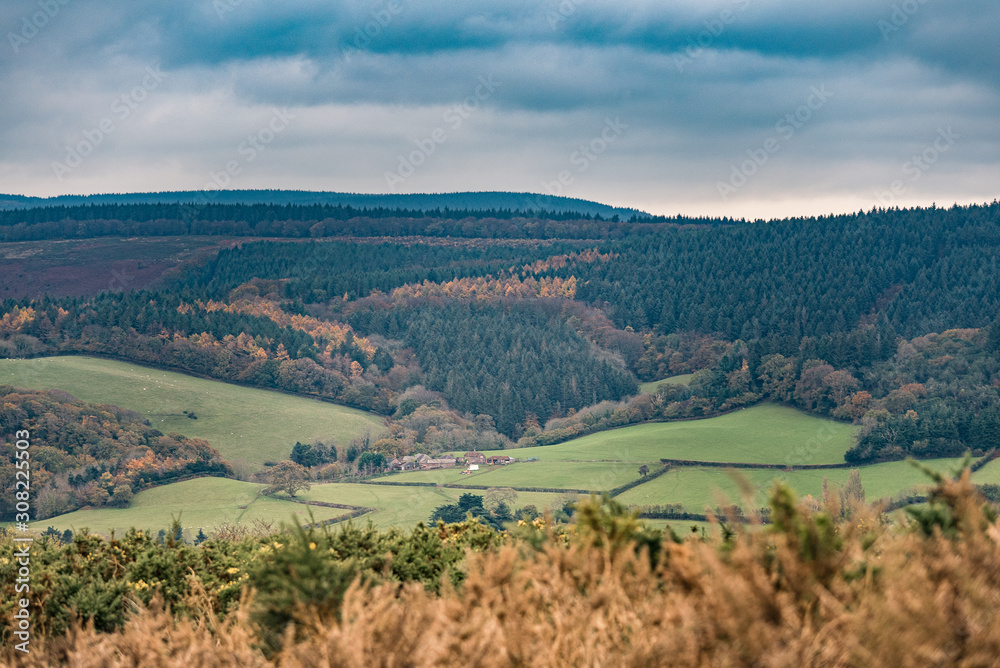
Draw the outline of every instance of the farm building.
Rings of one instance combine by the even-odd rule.
[[[478,464],[482,465],[486,464],[486,457],[484,453],[476,451],[470,451],[465,453],[465,462],[469,464]]]
[[[402,471],[417,470],[421,468],[421,463],[431,458],[424,454],[419,454],[414,456],[405,456],[401,458],[395,458],[387,463],[387,469],[391,471],[396,470]]]
[[[421,470],[429,470],[445,468],[452,468],[456,466],[457,461],[454,457],[436,458],[428,458],[420,462],[420,466]]]

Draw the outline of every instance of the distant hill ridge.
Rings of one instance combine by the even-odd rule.
[[[616,215],[625,218],[650,216],[645,212],[633,208],[617,207],[582,199],[527,193],[503,192],[466,192],[431,194],[373,194],[278,190],[220,190],[216,191],[179,191],[148,193],[115,193],[91,195],[67,195],[45,198],[0,194],[0,210],[95,204],[187,203],[192,202],[226,204],[288,204],[301,205],[322,204],[369,208],[424,210],[444,209],[459,210],[492,210],[570,212],[608,217]]]

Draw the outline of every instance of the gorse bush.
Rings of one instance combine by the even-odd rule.
[[[337,530],[296,527],[287,531],[265,535],[237,533],[232,538],[214,537],[194,546],[177,541],[178,522],[164,532],[164,541],[133,528],[125,536],[106,539],[81,530],[68,545],[46,536],[32,544],[30,595],[34,634],[56,637],[66,632],[76,620],[89,622],[98,633],[121,629],[130,610],[158,601],[180,617],[226,615],[239,601],[244,585],[257,590],[252,614],[270,643],[279,637],[299,606],[314,613],[335,613],[345,590],[356,578],[366,583],[418,581],[437,592],[446,573],[452,586],[460,583],[465,574],[457,567],[465,558],[465,548],[486,549],[500,541],[500,534],[475,522],[429,527],[421,525],[409,532],[395,529],[384,531],[348,524]],[[18,565],[11,536],[0,539],[0,640],[8,641],[17,602],[23,595],[15,592]]]
[[[891,521],[865,506],[843,514],[836,495],[827,496],[824,507],[798,502],[787,488],[777,485],[772,494],[771,526],[734,525],[714,538],[680,537],[647,528],[619,503],[592,498],[577,505],[574,524],[557,524],[542,518],[523,520],[502,535],[475,522],[384,532],[352,526],[336,530],[309,528],[229,544],[226,555],[241,564],[223,569],[206,556],[191,560],[185,597],[167,607],[168,589],[145,600],[131,591],[122,598],[140,603],[108,632],[98,619],[45,630],[44,646],[34,646],[26,665],[182,665],[494,666],[663,665],[860,666],[993,665],[1000,654],[1000,526],[965,472],[959,477],[938,476],[928,504],[948,509],[949,522]],[[111,541],[79,536],[72,547],[39,542],[39,553],[50,556],[46,569],[87,568],[74,555],[99,552],[111,556]],[[125,559],[118,577],[112,565],[102,566],[105,584],[128,581],[133,562]],[[201,548],[140,543],[139,551],[198,553]],[[224,587],[244,590],[220,607],[215,592]],[[221,587],[212,580],[213,574],[231,577]],[[1,660],[14,660],[9,643]],[[227,568],[246,568],[246,574],[229,574]]]

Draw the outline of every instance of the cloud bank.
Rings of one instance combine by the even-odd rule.
[[[383,192],[520,190],[581,197],[655,212],[765,217],[899,205],[992,201],[1000,184],[1000,8],[985,0],[855,0],[818,4],[782,0],[652,1],[557,0],[541,1],[346,0],[341,2],[240,0],[150,1],[12,0],[0,5],[0,88],[0,191],[33,195],[231,187]]]

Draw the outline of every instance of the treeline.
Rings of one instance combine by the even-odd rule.
[[[12,520],[15,510],[15,482],[17,471],[14,440],[15,432],[26,429],[30,435],[29,457],[31,518],[42,519],[72,511],[84,506],[127,506],[133,494],[150,485],[166,483],[188,475],[232,476],[231,466],[206,441],[174,433],[164,434],[150,427],[139,413],[112,405],[95,405],[80,401],[65,392],[25,390],[5,385],[0,387],[0,487],[11,492],[0,497],[0,518]]]
[[[584,214],[599,215],[609,218],[615,215],[649,217],[646,213],[636,209],[616,207],[582,199],[529,193],[491,191],[481,192],[381,194],[346,193],[314,191],[264,189],[172,191],[137,193],[111,193],[88,195],[66,195],[44,198],[0,194],[0,208],[26,208],[44,206],[74,206],[108,204],[163,204],[180,203],[195,206],[206,204],[254,205],[259,204],[278,206],[292,205],[303,206],[319,205],[352,207],[360,211],[374,210],[472,213],[504,215],[547,213],[579,217]]]
[[[628,353],[630,338],[610,337],[579,307],[564,313],[560,300],[466,302],[458,300],[418,299],[392,306],[366,306],[352,311],[345,325],[287,312],[259,293],[274,287],[275,282],[253,281],[231,292],[230,302],[186,302],[181,295],[164,292],[106,293],[93,298],[45,299],[7,303],[0,319],[0,355],[9,357],[64,353],[99,354],[224,380],[326,398],[383,414],[395,412],[401,428],[391,448],[405,455],[420,445],[429,451],[503,447],[506,442],[497,432],[514,439],[546,420],[600,401],[620,399],[636,392],[636,382],[625,363],[626,355],[604,352],[571,326],[571,322],[598,341]],[[465,415],[489,417],[489,424],[468,430]],[[379,346],[355,332],[380,335]],[[443,404],[448,417],[434,411]]]
[[[669,219],[635,218],[626,222],[615,216],[605,220],[601,215],[544,212],[363,209],[337,205],[200,204],[101,204],[81,206],[58,206],[0,211],[0,241],[17,241],[115,236],[159,236],[204,235],[303,238],[318,238],[339,236],[380,237],[424,236],[439,237],[513,239],[603,239],[620,238],[634,234],[650,234],[667,226],[712,224],[719,221],[683,221]]]
[[[856,446],[846,453],[847,461],[856,462],[897,458],[907,455],[918,457],[958,456],[970,448],[978,457],[1000,446],[1000,320],[989,328],[980,330],[954,330],[924,336],[901,342],[897,354],[861,378],[862,391],[855,396],[854,401],[866,402],[865,390],[876,398],[860,420],[863,428]]]
[[[165,220],[196,220],[212,222],[243,221],[250,226],[277,221],[346,221],[359,218],[378,219],[487,219],[508,220],[519,218],[558,221],[601,221],[618,222],[618,215],[604,216],[598,213],[501,208],[463,209],[434,206],[409,208],[391,207],[369,207],[338,204],[318,204],[232,203],[212,202],[207,195],[199,201],[163,203],[100,203],[73,205],[58,205],[0,210],[0,226],[24,223],[30,225],[68,220],[81,221],[124,221],[147,222]]]
[[[4,303],[0,324],[0,357],[24,357],[63,353],[88,353],[105,355],[209,377],[331,399],[360,408],[383,413],[388,410],[389,388],[409,376],[411,371],[401,367],[391,380],[386,373],[396,365],[388,352],[354,336],[347,327],[323,326],[303,318],[281,326],[275,320],[280,315],[293,319],[278,309],[264,310],[271,315],[193,305],[175,293],[145,292],[107,293],[91,298],[40,299]],[[309,324],[316,336],[304,330]]]

